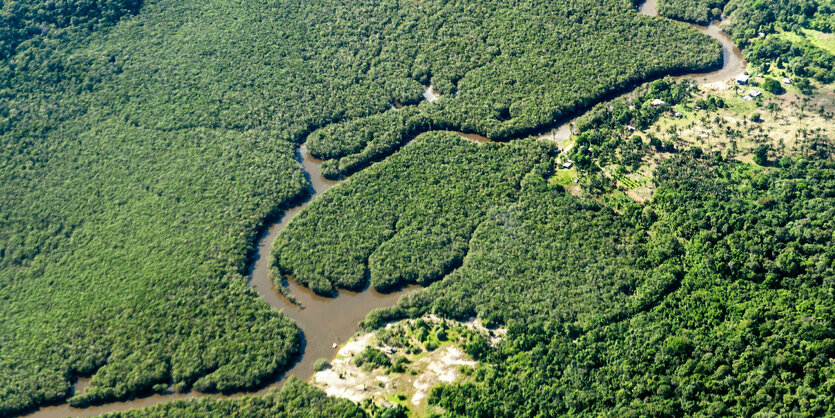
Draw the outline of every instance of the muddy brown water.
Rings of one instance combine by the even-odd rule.
[[[746,70],[747,64],[740,49],[734,43],[730,35],[721,29],[718,22],[713,22],[707,26],[689,24],[704,34],[718,40],[722,46],[723,62],[721,68],[707,72],[686,74],[674,77],[675,80],[692,79],[701,84],[706,84],[725,81],[734,79]],[[571,120],[557,127],[535,135],[539,139],[553,140],[559,143],[561,148],[563,142],[570,138],[571,132],[570,126],[575,120]],[[653,17],[660,17],[657,10],[657,0],[647,0],[637,8],[641,14]]]
[[[251,269],[250,284],[259,295],[273,308],[283,312],[296,322],[302,331],[305,341],[302,355],[294,365],[277,379],[257,392],[243,392],[230,396],[239,396],[247,394],[262,394],[281,385],[291,375],[307,381],[313,374],[313,363],[319,358],[332,359],[337,351],[332,345],[343,343],[358,330],[358,323],[374,308],[393,306],[399,297],[418,287],[411,286],[392,293],[383,294],[371,289],[358,292],[340,291],[336,298],[322,297],[292,280],[287,280],[287,287],[298,303],[293,304],[277,292],[269,275],[269,252],[275,238],[291,219],[319,195],[337,183],[321,176],[320,168],[321,162],[310,155],[303,145],[298,152],[298,157],[312,186],[310,199],[286,211],[278,221],[270,226],[260,239],[256,257]],[[146,407],[173,400],[204,397],[209,395],[196,392],[182,393],[164,392],[159,394],[118,402],[84,408],[72,408],[67,403],[43,407],[31,413],[32,417],[93,416],[109,412]],[[733,43],[730,36],[719,28],[714,22],[708,26],[691,25],[700,31],[716,39],[722,44],[724,61],[720,69],[705,73],[687,74],[676,78],[691,78],[700,83],[710,83],[732,79],[746,70],[746,65],[741,52]],[[571,136],[570,121],[558,127],[538,135],[539,138],[554,140],[561,144]],[[648,0],[639,7],[639,13],[650,16],[657,16],[657,0]],[[477,143],[490,142],[486,137],[478,134],[455,132],[465,138]],[[430,102],[439,99],[439,94],[429,85],[424,94],[425,99]],[[81,378],[73,386],[78,393],[89,385],[89,379]],[[214,395],[221,399],[229,396]]]
[[[322,162],[312,157],[303,145],[299,151],[303,167],[312,186],[311,197],[305,202],[286,211],[279,221],[271,225],[264,236],[260,239],[256,258],[250,276],[250,284],[263,299],[272,307],[285,313],[298,324],[304,336],[304,347],[302,356],[293,367],[285,373],[285,377],[292,375],[306,381],[313,375],[313,363],[320,358],[333,359],[337,350],[332,345],[343,343],[357,331],[359,323],[372,309],[391,306],[404,294],[420,286],[411,286],[389,293],[381,293],[370,287],[358,292],[340,290],[337,297],[324,297],[316,294],[308,288],[289,278],[283,279],[290,293],[294,296],[296,303],[292,303],[279,293],[275,288],[269,273],[268,259],[272,243],[293,217],[302,210],[319,195],[339,182],[326,179],[321,175],[320,166]]]
[[[380,293],[372,288],[357,292],[340,290],[337,297],[324,297],[317,295],[308,288],[292,280],[286,280],[287,287],[296,300],[296,304],[291,303],[275,289],[269,274],[269,254],[273,241],[293,217],[313,201],[317,196],[337,183],[324,178],[320,171],[321,160],[314,159],[303,145],[297,154],[312,187],[311,198],[288,210],[262,234],[250,272],[249,285],[273,308],[286,314],[298,325],[303,334],[304,341],[302,354],[291,368],[260,390],[253,392],[243,392],[228,396],[214,395],[220,398],[234,396],[262,394],[283,384],[290,375],[306,381],[313,375],[313,363],[320,358],[333,359],[337,351],[332,345],[344,343],[359,329],[358,325],[372,309],[391,306],[404,294],[420,286],[410,286],[391,293]],[[146,407],[169,401],[209,396],[200,392],[178,393],[170,391],[134,399],[83,408],[74,408],[65,403],[41,408],[31,413],[33,417],[93,416],[109,412]],[[89,383],[89,379],[81,378],[74,385],[74,390],[81,393]]]
[[[482,143],[493,142],[490,139],[482,135],[471,133],[466,133],[458,131],[452,131],[461,137],[475,143]]]
[[[729,80],[734,78],[745,71],[747,64],[740,49],[734,44],[730,35],[722,30],[716,22],[712,22],[710,25],[706,26],[692,24],[690,25],[703,33],[719,41],[722,45],[723,57],[723,64],[721,68],[711,72],[687,74],[675,78],[690,78],[695,80],[700,83],[710,83]],[[648,16],[659,17],[657,9],[657,0],[646,0],[639,8],[640,13]]]

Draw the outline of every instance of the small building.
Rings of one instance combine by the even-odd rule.
[[[765,38],[766,36],[767,35],[763,32],[759,32],[758,34],[759,38]]]
[[[746,74],[741,74],[736,78],[736,82],[741,85],[747,85],[750,79],[750,76]]]
[[[674,115],[675,118],[682,118],[683,115],[679,112],[675,112]]]
[[[573,165],[572,162],[566,162],[562,164],[563,169],[570,169],[572,166]]]
[[[789,78],[783,78],[782,83],[784,84],[788,84],[786,85],[792,84],[792,80]]]
[[[747,95],[753,98],[754,98],[758,97],[762,95],[762,92],[756,89],[752,89],[747,92]]]
[[[637,128],[631,125],[626,125],[626,129],[632,132],[634,132],[636,129]]]
[[[652,106],[658,106],[666,104],[667,103],[663,100],[659,99],[653,99],[651,103]]]
[[[748,95],[744,95],[742,99],[745,101],[751,101],[754,99],[750,96]]]

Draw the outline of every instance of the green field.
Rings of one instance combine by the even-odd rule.
[[[802,29],[803,36],[794,32],[784,32],[780,34],[780,36],[792,42],[797,42],[808,41],[813,45],[831,54],[835,54],[835,35],[808,29]]]

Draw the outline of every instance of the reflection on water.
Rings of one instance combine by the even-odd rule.
[[[540,134],[535,136],[536,139],[543,140],[547,140],[556,142],[559,149],[565,151],[565,142],[572,136],[572,131],[573,121],[569,121],[549,131]]]

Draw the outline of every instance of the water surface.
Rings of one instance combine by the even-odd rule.
[[[344,342],[358,330],[358,324],[373,308],[393,306],[399,297],[418,286],[411,286],[386,295],[369,288],[360,292],[340,291],[337,297],[333,298],[319,296],[291,279],[286,279],[286,284],[298,304],[293,304],[277,292],[269,275],[269,252],[275,238],[292,218],[320,194],[338,182],[324,179],[320,171],[321,161],[315,160],[303,146],[299,148],[298,157],[311,184],[311,198],[285,212],[278,221],[269,226],[259,239],[257,254],[251,268],[249,283],[253,288],[270,306],[286,314],[298,324],[304,336],[303,353],[295,364],[286,372],[257,392],[242,392],[231,396],[239,396],[243,394],[260,394],[279,386],[291,375],[307,381],[313,374],[313,363],[319,358],[332,359],[336,352],[332,345]],[[180,393],[167,392],[121,402],[113,402],[98,406],[83,408],[73,408],[66,404],[43,407],[32,413],[32,417],[93,416],[108,412],[145,407],[173,400],[208,396],[199,392]],[[700,83],[708,83],[730,80],[745,71],[746,65],[741,52],[733,43],[730,36],[714,22],[707,26],[691,25],[703,33],[716,39],[723,45],[723,63],[721,68],[708,72],[683,75],[675,78],[691,78]],[[561,145],[571,136],[571,120],[555,128],[541,134],[537,138],[554,140]],[[648,0],[639,7],[639,12],[645,15],[658,17],[656,0]],[[455,132],[470,141],[481,143],[491,141],[484,136],[470,133]],[[441,95],[430,85],[424,93],[425,100],[433,102]],[[87,385],[90,379],[80,379],[74,386],[76,391],[82,391]]]
[[[674,77],[675,80],[692,79],[701,84],[706,84],[725,81],[734,79],[746,70],[747,64],[740,49],[734,44],[730,35],[721,29],[719,25],[721,22],[713,22],[707,26],[689,24],[704,34],[718,40],[722,46],[723,62],[720,68],[707,72],[700,72],[687,74]],[[535,135],[539,139],[545,139],[557,141],[562,150],[564,142],[571,136],[571,126],[575,120],[570,120],[556,127]],[[657,0],[647,0],[637,8],[642,15],[661,18],[657,11]]]
[[[399,297],[419,286],[410,286],[395,292],[383,294],[371,288],[361,292],[339,291],[337,297],[322,297],[292,280],[286,280],[287,287],[296,300],[295,305],[277,292],[269,275],[269,254],[273,241],[293,217],[313,201],[317,196],[337,183],[322,177],[320,169],[321,161],[312,157],[303,145],[298,151],[297,156],[311,185],[310,198],[285,212],[278,221],[269,226],[259,239],[257,252],[251,265],[249,283],[258,294],[272,307],[287,314],[301,329],[304,341],[302,354],[291,368],[258,391],[215,396],[222,398],[247,394],[262,394],[283,384],[290,375],[306,381],[313,375],[313,363],[319,358],[333,359],[337,351],[332,344],[341,344],[358,331],[358,325],[373,308],[393,306]],[[169,401],[209,396],[200,392],[178,393],[169,391],[129,400],[82,408],[74,408],[65,403],[43,407],[33,412],[30,416],[52,418],[72,416],[93,416],[109,412],[146,407]],[[77,393],[83,391],[89,383],[89,379],[81,378],[73,386]]]

